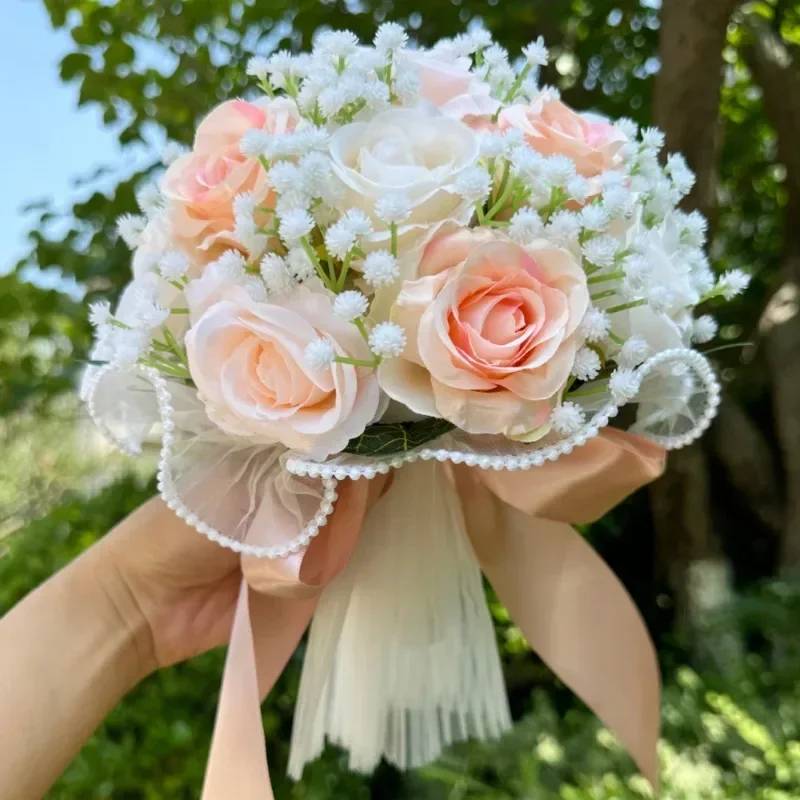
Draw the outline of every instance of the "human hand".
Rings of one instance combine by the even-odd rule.
[[[96,547],[91,562],[95,577],[103,587],[128,628],[135,635],[142,674],[182,661],[225,643],[229,638],[241,577],[238,554],[218,545],[188,526],[169,509],[160,498],[147,502],[115,527]]]

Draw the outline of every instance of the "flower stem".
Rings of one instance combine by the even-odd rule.
[[[337,291],[341,292],[344,287],[346,278],[349,271],[351,261],[354,254],[352,249],[346,256],[343,262],[342,270],[338,278],[337,287]]]
[[[358,317],[353,320],[353,323],[357,328],[366,342],[370,341],[369,340],[369,335],[364,322],[363,318]]]
[[[615,306],[605,309],[607,314],[616,313],[641,306],[646,305],[648,301],[643,298],[638,300],[623,304]]]
[[[189,309],[184,307],[178,307],[170,309],[170,314],[185,315],[189,315]]]
[[[313,264],[318,275],[326,287],[335,293],[337,288],[332,284],[331,279],[322,266],[318,256],[311,245],[306,235],[300,239],[301,245]]]
[[[625,341],[624,339],[615,334],[611,331],[609,331],[608,334],[609,337],[612,341],[621,346],[624,345]]]
[[[395,222],[390,223],[391,247],[391,252],[392,256],[397,257],[398,250],[397,235],[397,223]]]
[[[595,284],[618,279],[624,278],[624,271],[614,271],[616,272],[609,273],[588,278],[587,283],[590,284]]]
[[[376,357],[376,358],[370,361],[342,356],[335,356],[333,360],[337,363],[341,363],[356,366],[361,366],[371,368],[376,368],[380,363],[380,359]]]
[[[591,295],[591,299],[593,302],[601,299],[613,296],[617,293],[615,289],[608,289],[595,294]]]
[[[510,88],[504,101],[506,103],[510,103],[516,95],[523,82],[531,70],[531,65],[527,63],[520,73],[515,82]]]

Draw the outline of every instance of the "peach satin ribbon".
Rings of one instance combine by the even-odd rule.
[[[453,464],[450,472],[462,501],[469,537],[484,573],[532,647],[549,666],[616,734],[651,783],[657,785],[656,748],[659,730],[660,682],[655,652],[645,626],[630,596],[605,563],[570,525],[594,521],[636,489],[657,478],[664,469],[665,450],[636,436],[609,429],[569,455],[528,472],[493,472]],[[380,479],[341,482],[335,515],[305,553],[280,561],[243,557],[242,564],[244,578],[235,615],[202,798],[206,800],[269,800],[274,797],[270,783],[260,705],[280,674],[311,619],[321,590],[344,568],[355,546],[365,514],[389,483]]]

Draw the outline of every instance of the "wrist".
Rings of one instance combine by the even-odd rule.
[[[87,567],[97,592],[98,616],[106,624],[109,641],[115,643],[119,660],[132,686],[156,670],[157,666],[151,629],[134,593],[104,541],[86,553]]]

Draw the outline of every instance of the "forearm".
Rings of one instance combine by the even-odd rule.
[[[114,579],[97,566],[102,543],[87,552],[23,600],[0,621],[0,797],[27,800],[42,797],[117,702],[147,672],[151,660],[147,632],[130,621],[138,618],[133,600]]]

